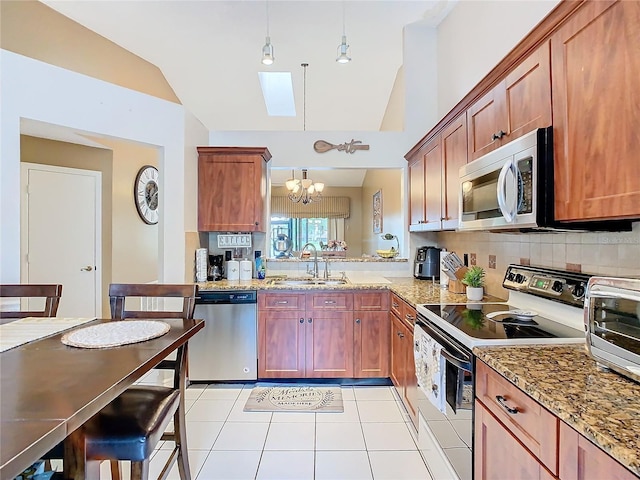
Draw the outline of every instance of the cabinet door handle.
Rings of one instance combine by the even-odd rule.
[[[501,395],[496,395],[496,400],[500,406],[501,406],[509,413],[513,415],[514,415],[520,412],[519,411],[517,407],[511,408],[513,407],[509,407],[506,403],[506,399],[505,397]]]
[[[329,305],[335,305],[337,302],[334,300],[326,300],[325,299],[324,304]]]
[[[407,320],[412,321],[414,320],[414,317],[412,315],[408,314],[406,314],[405,317]]]
[[[277,301],[276,304],[283,305],[288,304],[288,301],[286,300],[280,300],[282,301]]]
[[[398,335],[400,338],[404,338],[405,336],[403,333],[399,332],[398,331]]]
[[[356,318],[355,322],[356,324],[360,324],[361,323],[361,319],[360,318]]]
[[[308,318],[308,322],[309,324],[312,323],[312,318]]]
[[[304,322],[304,318],[300,318],[299,321],[302,325]]]
[[[507,134],[505,132],[501,130],[497,133],[494,133],[491,138],[492,138],[492,142],[493,141],[500,139]]]
[[[259,225],[259,222],[256,221],[255,223],[254,221],[256,227],[257,226]]]

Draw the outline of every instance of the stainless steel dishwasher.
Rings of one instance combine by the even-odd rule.
[[[188,372],[189,381],[233,381],[257,379],[257,295],[255,289],[245,291],[200,291],[196,304],[194,318],[204,319],[205,327],[189,341]]]

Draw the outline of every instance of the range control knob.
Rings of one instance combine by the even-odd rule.
[[[516,274],[515,277],[515,282],[518,283],[523,283],[525,279],[524,275],[520,274]]]
[[[515,277],[515,274],[513,272],[509,272],[507,276],[507,280],[512,281],[514,281]]]
[[[552,289],[554,292],[561,293],[563,289],[563,284],[561,281],[557,281],[557,280],[553,282]]]
[[[573,292],[573,296],[578,299],[583,297],[585,293],[585,289],[583,284],[579,284],[577,285],[576,285]]]

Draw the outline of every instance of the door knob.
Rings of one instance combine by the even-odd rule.
[[[93,267],[89,265],[80,269],[82,271],[92,271],[93,269]]]

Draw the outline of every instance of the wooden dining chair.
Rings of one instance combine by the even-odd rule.
[[[62,285],[58,284],[4,284],[0,286],[0,297],[5,298],[31,299],[36,298],[44,299],[44,307],[40,310],[29,310],[30,306],[25,310],[0,311],[0,319],[13,319],[11,321],[21,318],[30,317],[55,317],[57,312],[62,292]],[[6,322],[0,320],[0,324]]]
[[[184,393],[186,383],[187,343],[178,349],[175,360],[163,360],[156,368],[174,370],[172,387],[149,385],[135,385],[129,388],[85,424],[81,429],[87,461],[100,460],[111,460],[112,479],[120,476],[118,460],[131,461],[131,480],[147,479],[149,474],[149,460],[158,442],[162,440],[175,441],[175,446],[159,477],[164,479],[176,461],[181,480],[191,480],[186,441]],[[193,318],[198,287],[194,284],[185,285],[169,284],[111,284],[109,290],[112,319],[117,320],[132,319]],[[125,307],[126,299],[136,303],[154,299],[167,301],[172,298],[182,298],[182,310],[147,310]],[[173,432],[164,432],[172,419],[174,424]],[[83,459],[74,459],[79,466]]]

